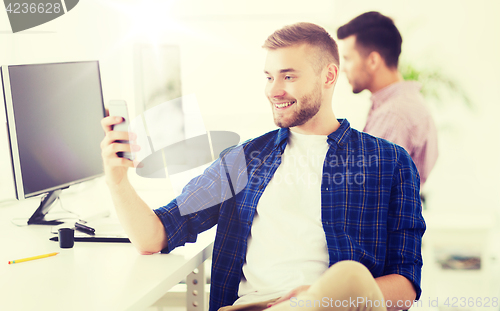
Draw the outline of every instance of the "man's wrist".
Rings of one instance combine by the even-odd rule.
[[[114,192],[117,191],[117,192],[121,192],[126,188],[130,186],[130,183],[128,179],[128,175],[126,171],[120,178],[113,178],[110,174],[106,173],[105,181],[109,189]]]

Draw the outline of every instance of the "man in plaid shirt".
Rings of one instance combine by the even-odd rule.
[[[407,310],[420,295],[421,255],[421,239],[425,229],[419,195],[419,176],[415,165],[406,151],[402,147],[351,128],[348,121],[336,118],[332,109],[332,98],[339,71],[339,57],[336,43],[322,27],[308,23],[299,23],[279,29],[265,41],[264,47],[268,52],[264,70],[267,80],[265,92],[270,102],[275,123],[280,128],[227,150],[201,175],[191,180],[178,197],[168,204],[152,211],[137,195],[127,179],[126,169],[135,165],[130,160],[116,157],[116,152],[134,150],[138,146],[114,142],[128,139],[129,132],[112,132],[111,126],[122,121],[109,117],[102,122],[106,135],[102,143],[106,179],[119,217],[133,244],[144,254],[170,251],[176,247],[196,240],[197,234],[217,225],[211,280],[210,310],[262,310],[269,307],[273,310],[300,308],[358,310]]]

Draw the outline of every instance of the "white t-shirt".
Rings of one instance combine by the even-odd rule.
[[[322,273],[328,269],[329,259],[325,235],[321,220],[321,179],[325,157],[328,149],[327,136],[321,135],[303,135],[290,131],[288,143],[282,156],[282,162],[259,200],[248,240],[248,247],[238,294],[240,298],[234,304],[241,304],[262,301],[279,297],[287,293],[294,288],[303,285],[309,285],[316,281]]]

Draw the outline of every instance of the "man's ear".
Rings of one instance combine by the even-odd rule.
[[[334,87],[338,78],[339,70],[338,65],[334,64],[335,63],[330,63],[326,68],[326,77],[324,85],[328,88]]]
[[[385,64],[384,60],[383,59],[380,54],[376,51],[372,51],[365,59],[367,68],[372,72],[377,70],[380,66]]]

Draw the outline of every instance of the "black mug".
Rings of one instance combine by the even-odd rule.
[[[58,235],[59,244],[60,248],[72,248],[74,245],[74,229],[72,228],[61,228],[58,230],[59,236]]]

